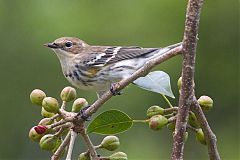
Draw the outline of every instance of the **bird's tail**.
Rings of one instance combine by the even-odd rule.
[[[151,54],[153,55],[149,55],[149,59],[153,59],[160,56],[169,51],[172,49],[173,49],[182,45],[182,42],[181,42],[179,43],[178,43],[171,45],[161,48],[160,48],[153,53]]]
[[[172,49],[182,45],[182,42],[181,42],[179,43],[178,43],[165,47],[166,48]]]

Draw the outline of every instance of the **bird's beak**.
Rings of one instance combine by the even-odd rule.
[[[43,45],[46,47],[48,47],[53,49],[60,48],[59,45],[58,45],[55,43],[47,43]]]

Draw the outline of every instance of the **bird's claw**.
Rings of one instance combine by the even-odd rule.
[[[80,110],[77,115],[79,117],[85,121],[90,121],[91,119],[91,117],[84,112],[91,106],[89,105],[85,107]]]
[[[110,90],[113,96],[120,95],[124,92],[120,91],[116,91],[115,87],[116,89],[116,85],[119,85],[116,83],[112,83],[110,86]]]

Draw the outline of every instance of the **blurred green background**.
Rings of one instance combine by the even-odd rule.
[[[40,112],[40,107],[32,105],[29,100],[29,94],[34,87],[42,89],[50,96],[58,97],[61,89],[69,84],[63,77],[58,59],[52,51],[43,47],[43,43],[50,42],[59,37],[66,36],[73,36],[81,38],[90,44],[107,45],[138,45],[144,47],[160,47],[181,41],[183,34],[186,7],[187,1],[159,0],[67,0],[0,0],[0,47],[0,65],[1,73],[0,84],[1,93],[0,100],[1,104],[0,119],[0,160],[35,159],[49,159],[50,153],[40,150],[38,144],[28,139],[28,130],[41,119]],[[205,1],[201,16],[195,78],[196,82],[196,93],[198,97],[205,94],[211,96],[214,100],[214,109],[206,115],[213,130],[216,134],[218,139],[218,147],[223,160],[239,160],[239,100],[239,45],[238,2],[231,0]],[[150,130],[146,124],[136,124],[127,132],[120,134],[121,146],[119,150],[127,153],[130,160],[165,160],[170,159],[172,143],[172,133],[166,129],[158,132]],[[102,107],[99,112],[113,108],[122,110],[135,119],[144,119],[147,108],[152,105],[167,106],[162,97],[155,93],[144,91],[132,85],[124,90],[125,94],[113,98]],[[181,57],[178,56],[155,68],[170,73],[172,86],[177,99],[171,99],[172,104],[178,104],[178,93],[176,82],[181,72]],[[195,135],[191,132],[185,148],[185,159],[192,160],[207,160],[207,148],[195,141]],[[78,96],[87,98],[90,103],[97,99],[95,93],[78,90]],[[74,149],[75,160],[80,152],[84,151],[84,145],[80,137]],[[104,136],[91,134],[94,143],[98,144]]]

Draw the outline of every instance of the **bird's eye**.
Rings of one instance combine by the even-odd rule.
[[[71,41],[67,41],[66,43],[65,41],[65,45],[67,48],[71,48],[73,44]]]

